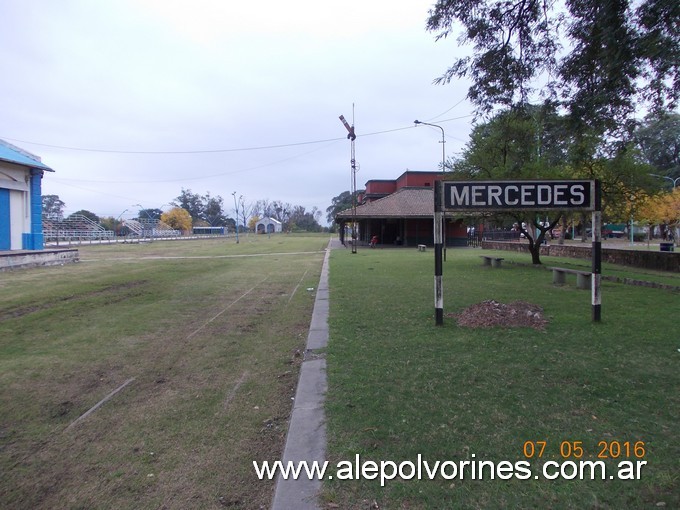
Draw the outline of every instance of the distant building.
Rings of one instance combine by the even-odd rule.
[[[274,218],[266,217],[257,222],[255,231],[259,234],[270,233],[278,233],[282,232],[282,223]]]
[[[41,162],[41,158],[0,139],[0,250],[42,250],[44,246],[44,240],[42,222],[42,196],[41,183],[44,172],[53,170]]]
[[[394,180],[370,180],[366,182],[366,189],[359,194],[356,215],[358,226],[358,240],[363,243],[368,243],[373,236],[377,237],[378,243],[405,246],[414,246],[420,244],[434,244],[434,199],[433,184],[445,175],[441,172],[428,172],[406,171]],[[447,217],[444,234],[447,246],[467,246],[467,229],[461,218]],[[336,214],[336,221],[340,226],[341,239],[344,243],[345,226],[351,225],[354,211],[350,208]]]

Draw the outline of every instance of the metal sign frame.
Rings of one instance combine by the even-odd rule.
[[[506,212],[522,210],[527,211],[583,211],[592,213],[591,288],[592,322],[601,322],[601,185],[599,180],[505,180],[503,181],[434,181],[434,246],[435,264],[434,285],[435,319],[436,325],[443,325],[443,286],[442,282],[443,270],[442,259],[443,247],[442,238],[444,213],[449,211],[462,212],[488,212],[495,211]]]
[[[486,211],[535,210],[545,211],[550,210],[568,210],[593,211],[595,207],[595,180],[513,180],[511,181],[442,181],[443,187],[443,206],[445,211]]]

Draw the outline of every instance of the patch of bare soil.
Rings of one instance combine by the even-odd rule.
[[[542,308],[537,305],[522,301],[517,301],[507,304],[501,303],[494,300],[487,300],[471,306],[456,314],[447,314],[451,317],[456,317],[459,326],[474,328],[503,327],[503,328],[528,327],[538,330],[544,330],[548,320],[544,317]]]

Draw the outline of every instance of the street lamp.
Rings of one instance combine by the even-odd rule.
[[[147,223],[149,222],[142,222],[142,217],[138,216],[139,223],[141,226],[141,233],[143,239],[147,236]],[[132,204],[132,207],[138,207],[141,209],[140,212],[143,210],[147,217],[147,219],[151,219],[149,215],[148,210],[142,205],[138,203],[139,204]]]
[[[415,120],[414,123],[416,125],[425,125],[438,128],[442,131],[442,142],[441,140],[442,146],[442,172],[445,171],[445,134],[444,130],[441,126]]]
[[[445,234],[442,236],[442,230],[445,230],[445,218],[443,214],[441,191],[441,187],[436,180],[434,190],[434,215],[433,222],[435,266],[434,277],[435,275],[435,286],[434,290],[435,298],[435,323],[438,327],[443,325],[443,287],[442,283],[443,273],[442,257],[446,261],[445,250],[442,246],[445,242]],[[414,120],[415,125],[421,124],[439,128],[442,132],[442,173],[445,168],[445,138],[444,129],[440,126]],[[441,242],[444,236],[444,243]]]
[[[234,199],[236,216],[235,227],[236,225],[236,243],[239,244],[239,210],[237,201],[236,196],[236,192],[235,190],[232,194],[232,195]]]
[[[415,120],[414,123],[416,125],[425,125],[438,128],[442,131],[442,141],[440,142],[442,145],[442,172],[446,171],[445,170],[445,162],[446,158],[445,153],[445,131],[441,126]],[[443,227],[443,238],[444,242],[443,251],[443,260],[446,261],[446,218],[445,213],[442,217]]]
[[[677,182],[680,181],[680,177],[676,178],[672,178],[667,176],[657,175],[659,174],[653,174],[651,173],[648,175],[660,178],[667,179],[672,182],[674,189],[677,185]]]
[[[114,220],[113,224],[114,232],[114,236],[119,236],[122,229],[117,227],[120,221],[124,227],[124,219],[122,223],[121,221],[122,215],[126,213],[128,210],[127,208],[122,212],[121,212],[119,216]]]

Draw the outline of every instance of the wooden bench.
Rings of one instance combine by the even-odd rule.
[[[426,250],[426,245],[422,244],[419,244],[418,247],[418,251],[421,252],[425,252]]]
[[[483,260],[483,265],[486,266],[491,266],[495,268],[500,268],[501,266],[501,261],[505,259],[497,257],[492,256],[482,255],[481,255],[480,256]]]
[[[577,288],[582,289],[589,289],[591,286],[591,272],[563,268],[551,267],[553,274],[553,284],[562,285],[566,283],[566,274],[576,274],[576,280]]]

